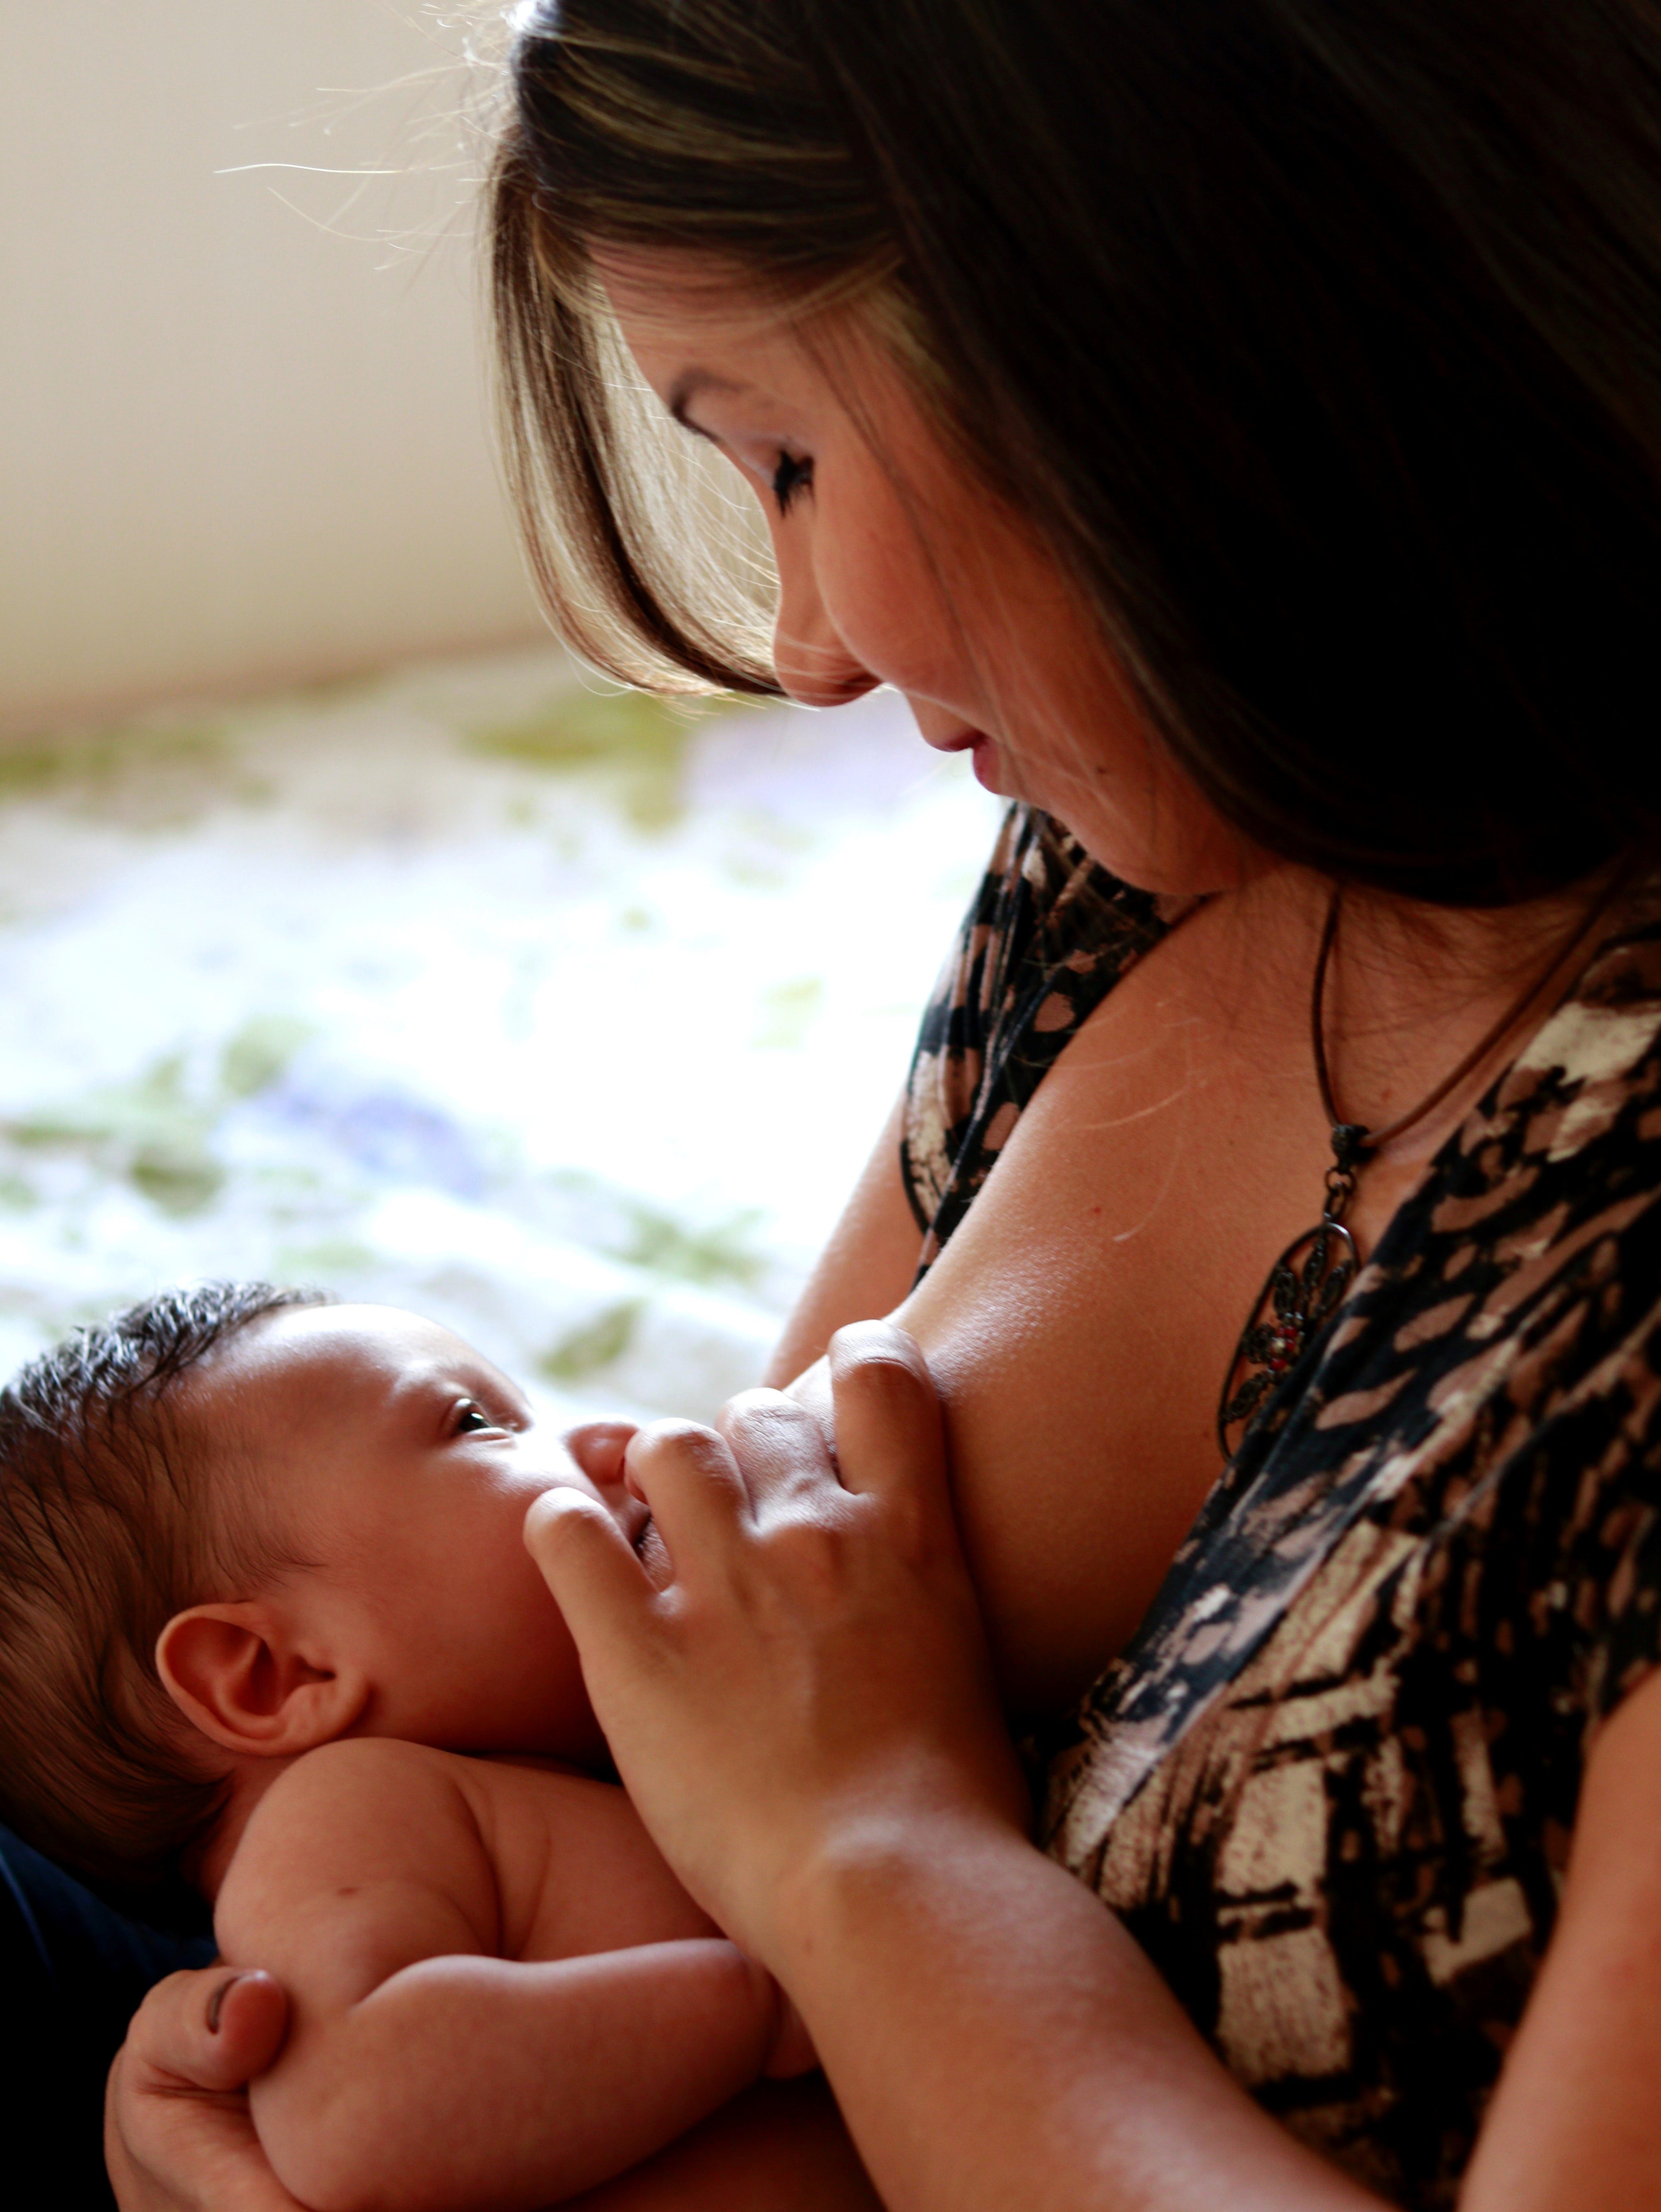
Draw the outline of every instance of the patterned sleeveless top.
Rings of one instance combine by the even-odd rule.
[[[1234,2075],[1292,2130],[1392,2203],[1451,2208],[1491,2090],[1551,1935],[1588,1747],[1602,1719],[1661,1656],[1661,920],[1651,916],[1600,948],[1573,988],[1469,1115],[1390,1224],[1323,1340],[1282,1383],[1211,1492],[1135,1640],[1046,1739],[1045,1848],[1121,1915]],[[902,1164],[931,1261],[965,1213],[1037,1085],[1091,1009],[1167,931],[1174,915],[1100,871],[1055,823],[1015,808],[927,1014],[914,1064]]]

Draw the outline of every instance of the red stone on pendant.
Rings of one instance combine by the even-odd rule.
[[[1348,1230],[1329,1216],[1287,1247],[1275,1265],[1238,1342],[1220,1403],[1217,1433],[1226,1455],[1232,1457],[1249,1426],[1287,1376],[1298,1367],[1342,1303],[1357,1272],[1358,1255]]]

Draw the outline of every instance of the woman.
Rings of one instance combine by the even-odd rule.
[[[1655,1377],[1661,1004],[1649,653],[1661,577],[1661,15],[1645,0],[571,0],[522,9],[496,191],[496,288],[514,451],[545,586],[569,635],[619,674],[767,686],[827,705],[885,680],[1016,809],[926,1028],[912,1083],[779,1355],[781,1382],[816,1359],[838,1325],[895,1309],[903,1325],[838,1337],[828,1363],[837,1442],[791,1397],[740,1401],[724,1429],[647,1432],[629,1462],[667,1549],[662,1589],[569,1498],[536,1508],[528,1537],[571,1620],[621,1772],[676,1870],[797,2000],[878,2190],[891,2206],[1532,2206],[1661,2203],[1661,1486]],[[117,2069],[112,2159],[124,2205],[279,2203],[249,2160],[232,2091],[282,2030],[280,1993],[209,1980],[167,1984]],[[662,406],[746,476],[769,517],[782,589],[772,672],[672,569],[660,508],[620,441],[618,332]],[[999,1705],[1031,1749],[1039,1849]]]

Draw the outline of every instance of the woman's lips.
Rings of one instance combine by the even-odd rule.
[[[975,739],[970,752],[973,774],[983,787],[995,794],[1001,795],[999,755],[995,741],[983,733]]]
[[[1000,793],[1000,762],[996,741],[987,732],[970,726],[947,734],[924,733],[926,741],[932,748],[947,753],[970,752],[976,779],[990,792]]]
[[[954,737],[943,744],[939,738],[931,738],[931,744],[939,744],[942,752],[967,752],[970,764],[976,771],[976,781],[990,792],[1003,792],[1000,781],[1000,761],[997,757],[997,738],[987,736],[983,730],[964,730],[961,737]]]

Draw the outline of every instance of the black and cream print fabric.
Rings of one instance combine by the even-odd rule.
[[[1314,1359],[1287,1380],[1209,1498],[1136,1638],[1052,1736],[1043,1832],[1049,1850],[1121,1914],[1237,2077],[1287,2124],[1393,2203],[1451,2207],[1488,2097],[1550,1936],[1588,1747],[1599,1723],[1661,1654],[1661,922],[1652,912],[1608,945],[1467,1120],[1390,1225]],[[996,1158],[982,1133],[1007,1127],[1071,1030],[1162,931],[1149,902],[1070,878],[1076,944],[1041,908],[1058,865],[1031,855],[1066,848],[1017,814],[924,1030],[907,1164],[922,1206],[939,1198],[942,1242]],[[1043,1033],[1033,1076],[1010,1079],[1034,1055],[1010,1024],[1050,1004],[1037,972],[1047,960],[1067,968],[1070,1020]],[[1019,916],[1019,940],[998,941],[998,915]]]
[[[925,1272],[969,1208],[1031,1097],[1082,1019],[1187,908],[1187,902],[1162,902],[1104,873],[1068,834],[1041,815],[1017,806],[1007,816],[990,863],[925,1013],[911,1069],[901,1169],[924,1239],[920,1273]]]

